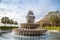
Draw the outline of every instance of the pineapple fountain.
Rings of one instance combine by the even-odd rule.
[[[32,11],[29,11],[26,17],[27,21],[27,23],[21,23],[21,27],[19,28],[17,28],[13,29],[14,34],[18,35],[29,36],[39,36],[45,33],[47,31],[43,29],[38,29],[36,28],[40,26],[40,24],[36,23],[34,23],[35,19],[35,17]]]

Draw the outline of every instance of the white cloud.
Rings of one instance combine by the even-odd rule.
[[[26,16],[28,11],[31,10],[32,10],[34,14],[36,17],[36,19],[37,21],[46,15],[48,11],[55,10],[53,5],[52,5],[50,0],[43,0],[45,1],[39,0],[32,0],[34,1],[30,0],[2,0],[2,2],[0,4],[0,13],[1,15],[0,16],[5,16],[5,15],[11,18],[20,22],[25,22],[26,21],[25,16]]]

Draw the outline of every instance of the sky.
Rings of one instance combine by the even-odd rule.
[[[29,10],[33,11],[34,14],[36,18],[36,22],[37,21],[41,20],[44,16],[48,14],[48,12],[53,11],[60,10],[60,0],[0,0],[0,18],[4,17],[5,16],[9,17],[11,19],[18,21],[20,23],[26,22],[26,16]]]

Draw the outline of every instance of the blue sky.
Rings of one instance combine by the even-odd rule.
[[[49,11],[53,11],[60,10],[60,0],[0,0],[0,17],[6,16],[12,19],[19,21],[21,24],[21,22],[25,22],[26,21],[25,16],[26,16],[28,11],[30,10],[34,11],[33,12],[36,17],[36,21],[37,21],[41,19],[46,15],[47,15],[47,14]]]

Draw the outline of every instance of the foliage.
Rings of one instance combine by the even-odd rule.
[[[60,27],[60,11],[50,11],[52,12],[48,12],[48,14],[42,19],[37,23],[40,23],[40,26],[45,26],[49,25],[58,27],[59,25]]]
[[[7,16],[3,17],[2,16],[1,23],[5,24],[6,27],[6,24],[13,24],[17,25],[18,24],[17,21],[15,21],[11,19],[8,18],[10,17],[5,17]]]
[[[60,15],[59,11],[55,11],[57,12],[53,12],[51,13],[55,14],[50,16],[50,20],[54,27],[55,26],[59,26],[60,24]]]
[[[5,23],[5,27],[7,23],[8,24],[10,22],[9,18],[5,16],[6,17],[2,17],[1,21],[4,25]]]

